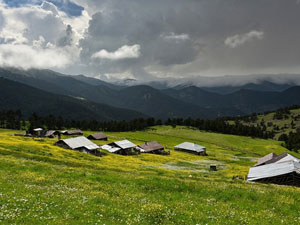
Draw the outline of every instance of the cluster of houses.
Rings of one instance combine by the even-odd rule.
[[[252,182],[271,183],[281,185],[285,185],[300,186],[300,159],[293,156],[288,153],[284,153],[280,155],[276,155],[275,153],[271,153],[259,159],[257,163],[249,171],[247,180]]]
[[[14,135],[19,136],[53,138],[58,138],[58,141],[54,145],[64,148],[92,154],[97,156],[101,156],[99,151],[100,149],[108,151],[108,152],[122,155],[136,155],[142,153],[147,153],[168,155],[171,153],[165,150],[164,146],[157,142],[156,141],[146,142],[140,145],[136,145],[128,140],[124,140],[112,142],[101,146],[99,146],[91,141],[94,140],[108,141],[108,137],[103,133],[99,132],[99,133],[92,134],[87,137],[83,136],[83,132],[80,130],[73,130],[59,131],[53,130],[45,131],[41,128],[36,128],[30,132],[26,132],[26,134],[16,134]],[[271,153],[259,159],[255,165],[249,171],[247,180],[251,182],[271,183],[281,185],[285,185],[300,186],[300,159],[293,156],[288,153],[284,153],[280,155],[276,155],[275,153]],[[180,151],[186,152],[198,155],[206,156],[206,148],[197,144],[188,142],[184,142],[175,146],[174,149]],[[65,139],[61,139],[61,134],[66,135],[76,135],[76,137]]]
[[[98,140],[107,141],[108,137],[103,133],[99,132],[99,133],[92,134],[87,137],[83,136],[83,132],[80,130],[70,130],[60,131],[52,130],[46,131],[41,128],[36,128],[30,132],[26,132],[26,134],[14,134],[17,136],[35,137],[44,138],[58,138],[58,141],[54,145],[64,148],[92,154],[97,156],[101,155],[99,151],[100,149],[108,151],[108,152],[123,155],[136,155],[142,153],[148,153],[165,155],[169,155],[171,152],[164,149],[166,148],[156,141],[146,142],[140,145],[136,145],[128,140],[124,140],[113,142],[100,146],[92,142],[92,140]],[[192,153],[198,155],[206,155],[206,148],[202,146],[193,143],[185,142],[175,146],[175,150],[177,150]],[[76,136],[76,137],[65,139],[61,139],[61,135],[65,135]]]
[[[100,155],[98,150],[100,149],[108,151],[108,152],[123,155],[137,155],[141,153],[148,153],[165,155],[169,155],[171,153],[165,150],[164,146],[157,142],[156,141],[146,142],[140,145],[136,145],[128,140],[115,141],[105,145],[99,146],[92,142],[91,140],[103,140],[107,141],[107,136],[102,133],[96,133],[98,134],[93,134],[87,137],[81,136],[73,138],[66,139],[60,140],[54,144],[67,149],[77,150],[81,152],[90,153],[96,155]],[[179,145],[174,149],[178,150],[193,153],[197,155],[206,155],[206,148],[202,146],[191,143],[186,142]]]

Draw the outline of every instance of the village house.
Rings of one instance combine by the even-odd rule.
[[[143,144],[139,145],[138,146],[137,148],[139,149],[141,153],[148,153],[159,154],[163,154],[164,152],[164,147],[159,143],[155,141],[150,141],[152,142],[147,142]]]
[[[62,131],[61,133],[64,135],[83,135],[83,132],[81,130],[77,129],[78,130],[70,130]]]
[[[107,136],[103,133],[99,132],[101,133],[97,133],[89,135],[87,138],[91,140],[98,140],[107,141],[108,140]]]
[[[95,155],[100,156],[100,152],[97,150],[101,148],[100,147],[83,136],[78,137],[60,140],[53,145],[55,145],[66,149],[70,149],[86,153],[94,154]]]
[[[206,148],[203,146],[198,145],[194,143],[186,142],[180,144],[175,146],[174,149],[177,150],[186,152],[191,153],[198,155],[202,155],[204,156],[208,155],[206,153]]]
[[[250,168],[247,179],[248,181],[266,183],[271,183],[275,184],[284,185],[300,186],[300,159],[293,156],[288,153],[284,153],[280,155],[278,155],[271,153],[261,158],[260,158],[253,168]]]
[[[55,130],[50,130],[46,132],[44,136],[47,138],[56,138],[60,139],[61,135],[59,131]]]
[[[31,135],[35,137],[39,137],[43,136],[44,132],[45,131],[41,128],[35,128],[36,129],[33,129],[31,134],[33,134]]]
[[[124,155],[135,155],[140,154],[140,153],[139,149],[135,148],[138,147],[133,143],[127,140],[123,140],[121,141],[113,142],[109,144],[101,146],[101,150],[102,149],[106,150],[112,153]]]

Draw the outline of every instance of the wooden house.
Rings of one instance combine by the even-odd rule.
[[[284,153],[277,156],[274,152],[259,159],[257,164],[249,170],[248,176],[247,180],[253,182],[270,183],[282,185],[300,186],[300,159],[293,156],[288,153]]]
[[[140,151],[135,144],[127,140],[123,140],[121,141],[113,142],[109,144],[101,146],[101,150],[102,149],[106,150],[112,153],[124,155],[135,155],[140,154]]]
[[[145,142],[144,144],[138,145],[138,149],[139,149],[141,153],[145,153],[162,154],[164,151],[164,147],[159,143],[155,141],[150,141],[152,142]]]
[[[37,128],[33,129],[31,133],[33,135],[31,136],[38,137],[42,137],[44,133],[44,132],[43,128]]]
[[[61,132],[62,134],[67,135],[83,135],[83,132],[81,130],[77,129],[78,130],[68,130]]]
[[[175,146],[174,149],[177,150],[186,152],[191,153],[198,155],[203,155],[203,156],[207,155],[206,152],[206,148],[203,146],[198,145],[194,143],[186,142],[180,144]]]
[[[44,136],[47,138],[56,138],[60,139],[61,135],[59,131],[55,130],[48,130],[45,134]]]
[[[101,148],[100,147],[86,138],[86,137],[81,136],[79,137],[72,138],[60,140],[59,141],[55,143],[55,145],[66,149],[70,149],[86,153],[89,153],[100,156],[100,152],[97,150]]]
[[[103,133],[99,132],[101,133],[97,133],[89,135],[87,138],[91,140],[98,140],[107,141],[108,140],[107,136]]]

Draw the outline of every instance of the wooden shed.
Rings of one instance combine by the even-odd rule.
[[[87,138],[91,140],[100,140],[107,141],[108,140],[107,136],[103,133],[99,132],[101,133],[97,133],[89,135]]]
[[[55,145],[66,149],[70,149],[86,153],[89,153],[100,156],[100,152],[97,150],[101,148],[100,147],[86,138],[86,137],[81,136],[79,137],[72,138],[60,140],[53,145]]]
[[[197,155],[201,155],[205,156],[207,155],[206,152],[206,148],[203,146],[198,145],[194,143],[186,142],[179,144],[174,147],[176,151],[177,150],[182,151],[195,154]]]
[[[278,156],[273,153],[265,156],[258,160],[258,163],[254,167],[250,168],[247,179],[248,181],[266,183],[271,183],[281,185],[285,185],[300,186],[300,159],[293,156],[288,153],[284,153]]]
[[[46,138],[56,138],[60,139],[61,135],[59,131],[55,130],[48,130],[45,135]]]
[[[127,140],[123,140],[121,141],[113,142],[109,144],[101,146],[101,150],[102,149],[106,150],[112,153],[124,155],[135,155],[140,154],[140,151],[135,144]]]
[[[144,144],[138,145],[139,150],[140,148],[141,153],[145,153],[162,154],[164,151],[164,147],[159,143],[155,141],[150,141],[152,142],[145,142]]]
[[[77,129],[78,130],[67,130],[62,132],[62,134],[67,135],[83,135],[83,132],[81,130]]]
[[[42,128],[37,128],[33,129],[31,133],[33,135],[31,136],[38,137],[42,137],[44,133],[44,129]]]

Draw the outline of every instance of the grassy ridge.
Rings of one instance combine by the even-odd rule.
[[[245,176],[257,157],[270,152],[282,153],[286,151],[277,141],[269,140],[264,140],[202,132],[181,127],[174,129],[170,127],[155,127],[144,132],[108,133],[110,140],[118,140],[125,137],[137,144],[147,141],[156,140],[171,149],[171,156],[165,156],[146,154],[135,156],[123,156],[107,153],[101,158],[53,146],[55,140],[26,138],[10,136],[15,131],[0,130],[0,224],[6,224],[299,224],[299,203],[300,197],[298,188],[272,185],[252,184],[239,180],[231,180],[232,176]],[[172,150],[175,145],[184,141],[192,141],[207,147],[208,157],[203,157]],[[208,168],[211,163],[217,164],[219,170],[215,172],[209,172]],[[85,132],[86,136],[93,132]],[[106,143],[99,140],[98,144]]]
[[[266,114],[258,115],[257,120],[253,122],[246,122],[248,123],[243,122],[241,123],[248,125],[253,125],[255,126],[261,124],[262,121],[264,121],[264,125],[265,124],[268,131],[272,131],[272,129],[275,133],[275,139],[278,139],[281,134],[287,134],[290,132],[296,132],[297,129],[300,129],[300,119],[296,117],[300,117],[300,109],[291,109],[293,110],[289,110],[291,114],[285,114],[286,118],[278,119],[274,119],[275,112],[270,113]],[[279,128],[277,131],[275,128],[275,126]],[[292,120],[294,124],[293,126],[292,124]],[[229,122],[233,123],[232,121]]]

